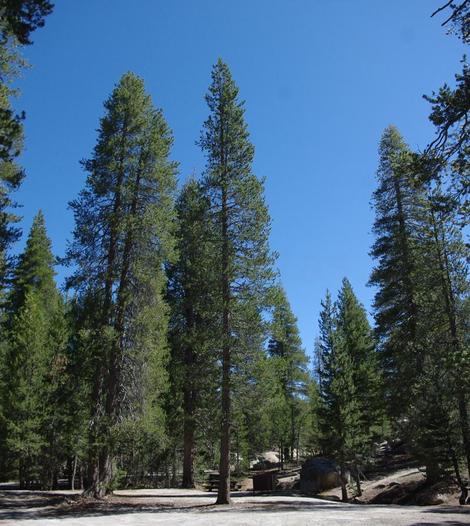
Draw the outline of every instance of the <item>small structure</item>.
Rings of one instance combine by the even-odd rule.
[[[279,471],[278,469],[274,469],[252,474],[253,482],[253,492],[259,491],[262,492],[272,491],[276,488],[277,482],[277,478]]]

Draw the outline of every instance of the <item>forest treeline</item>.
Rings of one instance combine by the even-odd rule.
[[[328,291],[322,303],[314,360],[311,365],[302,345],[296,321],[276,267],[276,255],[269,246],[270,218],[264,195],[264,183],[252,171],[254,152],[244,115],[244,104],[227,65],[221,59],[214,65],[206,98],[208,113],[197,142],[206,159],[203,174],[178,185],[178,165],[171,157],[173,137],[162,110],[154,106],[141,78],[130,72],[123,75],[105,102],[94,149],[82,164],[87,177],[83,189],[69,205],[76,223],[61,264],[70,268],[64,288],[55,283],[55,259],[42,212],[37,212],[22,253],[15,257],[12,249],[21,236],[13,195],[25,175],[17,162],[22,150],[23,117],[12,110],[13,78],[22,65],[20,47],[31,44],[30,36],[54,7],[46,0],[23,1],[1,0],[0,161],[0,479],[19,480],[21,487],[55,488],[62,477],[98,498],[122,484],[137,486],[158,483],[193,487],[206,468],[220,471],[218,503],[230,502],[230,472],[242,472],[263,451],[276,449],[283,464],[319,454],[334,458],[346,480],[346,471],[352,474],[359,494],[361,475],[373,458],[378,442],[400,438],[425,468],[429,482],[452,476],[464,490],[470,475],[470,359],[469,247],[463,239],[468,225],[470,72],[465,61],[453,87],[445,86],[428,98],[437,136],[423,152],[412,151],[393,125],[385,129],[380,143],[377,187],[372,199],[375,215],[370,284],[375,287],[374,327],[346,277],[335,299]],[[470,2],[444,5],[452,29],[467,43]],[[348,488],[343,483],[343,499],[348,499]]]

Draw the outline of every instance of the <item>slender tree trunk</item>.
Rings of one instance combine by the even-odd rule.
[[[458,397],[459,416],[460,422],[461,432],[462,436],[468,474],[470,480],[470,436],[468,410],[467,405],[463,391],[459,388]]]
[[[194,385],[195,381],[194,377],[195,373],[194,368],[195,358],[192,346],[185,346],[184,352],[185,378],[183,389],[183,410],[184,414],[183,429],[183,475],[182,488],[195,488],[194,475],[194,454],[195,432],[195,415],[196,395]],[[191,304],[186,310],[187,324],[190,329],[194,329],[194,314]]]
[[[172,462],[172,470],[171,483],[171,487],[175,488],[177,485],[177,459],[176,444],[173,449]]]
[[[295,438],[295,410],[293,404],[291,404],[291,438],[290,443],[291,441],[290,448],[290,457],[292,463],[294,460]]]
[[[231,351],[230,344],[231,340],[230,327],[230,293],[229,270],[228,212],[227,205],[227,190],[223,186],[222,191],[222,290],[223,311],[222,313],[223,333],[222,339],[223,343],[222,364],[222,414],[219,481],[217,504],[230,504],[230,447],[231,425]]]
[[[346,482],[346,472],[343,459],[342,461],[341,459],[340,466],[340,473],[341,485],[342,501],[347,503],[348,499],[347,489]]]
[[[74,491],[75,489],[75,480],[77,465],[77,463],[78,459],[76,454],[74,457],[72,474],[71,481],[71,490]]]
[[[185,414],[184,421],[183,440],[184,440],[183,463],[183,475],[182,488],[195,488],[194,477],[194,419],[192,413],[189,412]],[[185,388],[184,397],[191,397],[191,393],[187,393]]]
[[[361,487],[360,476],[359,467],[357,466],[355,466],[355,476],[356,488],[356,492],[358,497],[362,496],[362,491]]]
[[[459,466],[458,460],[453,446],[449,437],[447,437],[448,446],[449,450],[449,455],[451,459],[456,479],[461,491],[461,495],[458,502],[462,505],[466,503],[468,495],[468,490],[462,479]]]

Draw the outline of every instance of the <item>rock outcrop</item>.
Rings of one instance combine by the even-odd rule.
[[[300,474],[300,483],[299,488],[301,492],[307,495],[313,495],[340,485],[341,483],[340,475],[335,462],[327,458],[321,457],[316,457],[306,461],[303,465]]]

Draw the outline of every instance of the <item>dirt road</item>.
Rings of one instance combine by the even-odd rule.
[[[290,526],[316,525],[337,526],[373,525],[378,526],[419,526],[436,525],[451,526],[470,525],[470,509],[456,506],[413,507],[376,505],[363,505],[345,504],[298,496],[254,496],[247,494],[235,494],[232,506],[214,506],[215,495],[193,490],[168,489],[164,490],[148,490],[118,491],[112,498],[100,503],[84,501],[71,492],[36,492],[0,491],[0,525],[22,526],[128,526],[182,525],[201,526],[253,526],[257,525]]]

